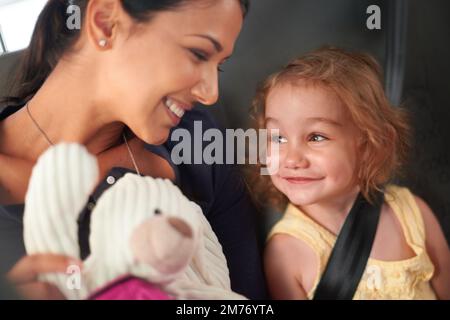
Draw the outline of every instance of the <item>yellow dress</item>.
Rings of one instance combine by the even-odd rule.
[[[425,228],[421,213],[410,191],[406,188],[393,185],[386,186],[385,200],[392,209],[401,224],[408,245],[412,248],[416,255],[408,259],[397,261],[383,261],[369,258],[367,265],[354,297],[358,300],[381,299],[436,299],[436,295],[431,287],[430,282],[434,272],[434,267],[426,251],[425,244]],[[268,236],[268,240],[275,234],[287,234],[303,241],[312,248],[319,259],[318,272],[312,288],[307,294],[309,299],[312,299],[321,276],[324,271],[336,238],[333,234],[310,218],[293,205],[289,204],[283,217],[272,229]]]

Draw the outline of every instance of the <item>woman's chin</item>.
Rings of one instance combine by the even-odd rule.
[[[170,131],[171,130],[159,130],[161,131],[149,133],[148,135],[145,135],[145,137],[141,138],[145,143],[153,145],[161,145],[167,141],[169,137]]]

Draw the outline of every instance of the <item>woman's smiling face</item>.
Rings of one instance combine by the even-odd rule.
[[[117,17],[122,31],[118,32],[110,50],[105,50],[101,68],[101,75],[103,96],[107,95],[108,106],[118,120],[126,124],[139,138],[148,143],[155,144],[163,143],[167,139],[170,129],[178,124],[184,113],[188,111],[198,102],[207,105],[214,104],[218,98],[218,74],[220,66],[231,54],[243,23],[243,12],[239,0],[201,0],[199,1],[187,1],[180,7],[174,10],[157,12],[148,23],[138,24],[132,20],[122,8],[117,9]]]
[[[317,86],[295,86],[288,84],[283,84],[272,89],[267,98],[265,115],[267,129],[280,129],[279,135],[271,136],[270,143],[275,143],[279,145],[278,172],[270,176],[276,188],[287,196],[292,203],[299,206],[303,206],[330,200],[351,190],[355,187],[355,176],[357,160],[356,145],[357,132],[338,97],[332,92]]]

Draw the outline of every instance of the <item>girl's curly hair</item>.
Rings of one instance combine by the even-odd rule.
[[[252,103],[251,113],[255,122],[254,126],[259,129],[264,129],[265,103],[270,92],[273,88],[282,84],[300,85],[309,84],[316,85],[332,91],[341,99],[355,125],[359,130],[362,137],[363,145],[358,155],[357,182],[364,197],[373,202],[373,192],[380,189],[391,179],[400,172],[400,168],[406,161],[410,145],[411,129],[409,125],[409,117],[404,109],[392,106],[383,91],[381,66],[368,54],[347,51],[339,48],[327,46],[302,56],[293,60],[281,70],[270,76],[258,87],[256,95]],[[269,176],[261,176],[259,170],[263,164],[260,163],[249,171],[249,184],[252,188],[252,193],[259,204],[270,205],[280,209],[287,203],[287,198],[276,189],[271,182]]]

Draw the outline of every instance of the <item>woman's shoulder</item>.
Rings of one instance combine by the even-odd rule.
[[[29,161],[11,157],[0,152],[0,204],[17,203],[22,203],[25,197],[26,190],[28,183],[29,176],[31,175],[32,165]]]
[[[9,116],[13,114],[19,110],[23,107],[23,104],[16,104],[12,105],[0,106],[0,121],[4,120],[5,119]]]

